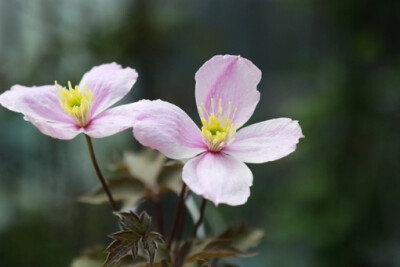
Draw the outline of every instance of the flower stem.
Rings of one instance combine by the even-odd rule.
[[[157,221],[158,231],[161,235],[164,235],[163,219],[162,206],[161,208],[160,196],[161,195],[157,194],[156,195],[152,197],[152,200],[154,205],[156,217]]]
[[[174,238],[179,225],[180,219],[182,215],[184,204],[184,198],[186,190],[186,185],[187,184],[183,183],[182,188],[180,193],[178,205],[175,217],[172,231],[168,242],[167,249],[169,250],[171,247],[172,242]]]
[[[179,229],[177,234],[176,237],[176,241],[178,244],[180,240],[183,232],[184,224],[186,213],[186,209],[183,209],[180,221],[179,220],[178,229]],[[187,199],[190,193],[190,191],[188,191],[188,192],[184,197],[185,201]],[[179,247],[178,245],[177,247]]]
[[[113,210],[114,211],[118,211],[117,205],[116,204],[114,200],[106,182],[104,178],[98,165],[94,151],[92,142],[90,137],[86,135],[85,135],[92,162],[98,177],[109,200],[109,202]]]
[[[200,210],[200,215],[198,220],[196,224],[192,233],[192,237],[195,238],[197,237],[197,233],[198,229],[200,226],[203,220],[205,212],[206,204],[207,204],[207,200],[203,198]]]
[[[176,235],[175,242],[174,254],[174,258],[176,262],[176,266],[181,266],[180,260],[179,257],[179,247],[180,249],[179,243],[183,232],[184,226],[185,217],[186,213],[186,209],[184,208],[182,211],[181,217],[178,223],[178,227],[177,228],[178,230]],[[186,199],[190,193],[190,190],[187,195],[183,198]]]

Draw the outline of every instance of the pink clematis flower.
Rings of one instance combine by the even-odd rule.
[[[299,140],[303,135],[298,122],[287,118],[272,119],[251,125],[238,130],[251,117],[260,98],[257,86],[261,78],[261,71],[249,60],[236,56],[214,56],[202,66],[195,75],[196,84],[195,91],[196,100],[202,125],[200,130],[185,112],[175,105],[159,100],[151,101],[145,99],[134,104],[134,116],[133,133],[136,139],[142,144],[158,150],[169,158],[178,159],[190,159],[185,163],[182,176],[183,180],[192,191],[211,201],[216,205],[223,203],[234,206],[244,204],[249,196],[253,178],[252,173],[245,163],[261,163],[276,160],[293,152]]]
[[[133,69],[129,68],[123,68],[119,65],[115,63],[101,65],[93,68],[83,76],[78,86],[72,87],[70,82],[68,82],[68,89],[57,84],[34,87],[27,87],[19,85],[15,85],[9,90],[0,95],[0,104],[13,111],[22,113],[27,121],[29,121],[40,130],[43,134],[48,135],[54,138],[67,140],[73,138],[80,133],[96,138],[109,136],[133,126],[132,125],[132,104],[123,105],[107,109],[121,99],[128,93],[135,82],[138,76],[137,72]]]

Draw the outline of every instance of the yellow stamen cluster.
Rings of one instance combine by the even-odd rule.
[[[55,81],[55,85],[58,92],[59,103],[63,108],[72,118],[76,124],[82,127],[86,126],[88,122],[90,114],[91,107],[94,97],[92,92],[86,86],[83,91],[79,90],[79,86],[72,87],[70,82],[68,82],[68,89],[59,85]]]
[[[236,130],[232,121],[237,109],[232,113],[232,105],[230,101],[229,103],[227,115],[223,113],[223,106],[222,99],[219,99],[218,104],[218,109],[216,113],[214,109],[215,106],[214,99],[211,99],[211,112],[209,115],[204,104],[202,106],[198,107],[201,118],[202,126],[201,130],[202,130],[203,139],[204,143],[208,146],[209,150],[216,152],[221,150],[224,145],[232,143],[234,141],[234,137]],[[205,116],[209,118],[207,120]]]

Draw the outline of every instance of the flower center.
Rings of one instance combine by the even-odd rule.
[[[234,137],[236,130],[232,121],[236,112],[236,108],[232,113],[232,106],[231,102],[228,102],[228,110],[227,114],[224,114],[222,98],[218,100],[218,109],[215,113],[215,105],[213,97],[211,100],[211,112],[209,115],[204,104],[198,107],[200,116],[201,118],[202,126],[201,128],[203,137],[203,141],[208,147],[210,151],[216,152],[221,150],[224,145],[232,143],[234,141]]]
[[[86,87],[81,91],[78,86],[72,87],[70,82],[68,82],[68,89],[59,85],[55,82],[56,89],[58,93],[59,102],[63,109],[69,114],[76,124],[82,127],[86,126],[89,120],[90,111],[93,100],[93,93]]]

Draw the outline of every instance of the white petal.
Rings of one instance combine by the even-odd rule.
[[[250,187],[252,184],[253,176],[251,171],[244,163],[231,156],[220,153],[207,152],[189,161],[188,160],[183,169],[182,179],[193,192],[211,201],[216,205],[223,203],[233,206],[245,204],[250,194]]]
[[[82,91],[86,86],[93,93],[94,97],[92,105],[92,117],[94,117],[124,97],[129,92],[136,81],[138,76],[137,72],[135,70],[128,67],[124,68],[118,64],[114,63],[110,63],[94,67],[82,77],[79,87]]]
[[[231,103],[232,113],[236,110],[235,115],[232,121],[237,128],[240,128],[252,115],[259,100],[260,95],[257,90],[257,86],[261,79],[261,71],[250,61],[239,56],[234,56],[227,55],[223,56],[216,56],[205,63],[197,72],[195,76],[196,84],[195,93],[197,106],[204,106],[209,114],[212,112],[211,99],[215,101],[216,110],[220,99],[222,100],[223,114],[226,116],[229,112],[229,102]]]
[[[143,100],[132,104],[134,105],[133,118],[133,133],[135,138],[143,145],[158,150],[166,156],[175,159],[181,159],[190,158],[208,149],[202,140],[202,136],[200,130],[185,112],[175,105],[159,100],[153,101]]]
[[[101,113],[90,121],[90,124],[84,129],[84,133],[94,138],[100,138],[107,137],[132,127],[133,125],[133,104],[127,104],[125,105],[121,105],[107,110]]]
[[[260,163],[277,160],[295,151],[296,145],[303,136],[299,122],[287,118],[279,118],[265,121],[245,127],[238,131],[235,136],[235,141],[231,144],[223,148],[223,151],[247,163]]]

